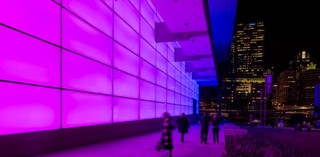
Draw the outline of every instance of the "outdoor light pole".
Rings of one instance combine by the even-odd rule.
[[[263,103],[262,95],[263,97],[262,93],[263,89],[262,91],[262,87],[261,86],[260,93],[260,126],[264,126],[262,124],[262,101]]]

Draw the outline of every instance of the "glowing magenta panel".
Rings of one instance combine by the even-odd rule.
[[[161,70],[166,73],[167,71],[167,61],[163,56],[158,53],[157,52],[156,60],[156,64],[157,68]]]
[[[175,105],[174,114],[176,116],[177,116],[181,115],[181,106],[179,105]]]
[[[125,21],[137,32],[139,32],[139,17],[140,19],[139,13],[129,1],[125,0],[118,0],[120,1],[115,1],[114,6],[114,11]]]
[[[109,123],[113,122],[112,121],[112,97],[110,96],[92,94],[84,93],[69,91],[63,91],[62,114],[62,118],[63,116],[62,122],[63,128],[68,128],[73,127],[93,125]]]
[[[168,55],[167,54],[168,48],[166,44],[164,43],[157,43],[157,47],[156,45],[157,49],[157,51],[163,56],[164,56],[166,59]]]
[[[159,85],[166,88],[167,86],[167,75],[161,71],[159,70],[157,70],[156,73],[156,81],[157,85]]]
[[[143,38],[152,45],[152,47],[156,48],[154,47],[156,47],[155,36],[155,31],[142,17],[141,22],[141,33],[140,33]]]
[[[53,0],[55,1],[60,4],[61,4],[61,0]]]
[[[114,67],[115,67],[128,73],[130,73],[136,76],[140,75],[139,74],[139,57],[135,54],[130,51],[119,44],[115,42],[114,45]]]
[[[175,113],[175,111],[174,113],[175,107],[175,105],[171,104],[167,104],[167,112],[169,112],[173,117]]]
[[[181,95],[179,93],[175,93],[175,99],[174,97],[175,103],[175,104],[179,104],[180,106],[181,102]]]
[[[181,91],[181,87],[179,82],[175,81],[175,89],[174,87],[175,92],[180,93]]]
[[[166,104],[167,103],[156,103],[156,118],[158,118],[162,117],[162,115],[165,111],[166,113],[166,107],[167,109]]]
[[[127,97],[138,98],[139,94],[139,79],[136,77],[125,73],[117,70],[114,70],[114,74],[113,89],[113,93],[114,95]]]
[[[170,103],[174,104],[175,95],[173,91],[169,90],[167,90],[167,102]]]
[[[59,129],[60,125],[60,92],[59,90],[40,87],[0,82],[0,97],[1,101],[0,106],[0,135],[12,134],[29,132],[40,131],[46,130]]]
[[[168,62],[168,67],[167,74],[172,77],[174,78],[175,73],[174,75],[175,72],[175,69],[173,65],[169,63]]]
[[[156,101],[161,102],[166,102],[167,94],[166,93],[166,89],[159,86],[156,86]]]
[[[155,85],[151,83],[141,80],[140,81],[140,99],[149,100],[150,100],[154,101],[155,99]]]
[[[174,54],[174,48],[177,47],[175,42],[167,42],[168,47],[169,49],[168,48],[168,53]]]
[[[86,23],[76,17],[70,13],[64,10],[63,15],[63,47],[76,52],[93,59],[112,66],[112,40]]]
[[[140,101],[140,119],[148,119],[155,118],[155,111],[156,105],[155,107],[155,102],[145,101]]]
[[[155,62],[156,58],[155,54],[156,56],[156,51],[149,43],[142,39],[141,38],[140,52],[140,56],[150,63],[155,66],[156,65]]]
[[[113,0],[101,0],[111,8],[113,8]]]
[[[138,100],[123,98],[118,97],[114,97],[113,104],[113,122],[122,122],[127,121],[138,120],[139,118],[139,102]]]
[[[127,47],[135,53],[138,54],[139,50],[139,36],[137,32],[136,32],[127,24],[119,17],[116,15],[114,15],[114,39],[121,43]]]
[[[0,26],[0,30],[1,34],[0,39],[1,46],[0,47],[0,79],[7,80],[30,83],[56,87],[60,86],[60,48],[53,46],[41,41],[10,29],[2,26]]]
[[[150,6],[145,0],[141,0],[141,13],[142,15],[146,20],[152,27],[154,30],[155,26],[155,23],[156,17],[155,13]]]
[[[186,87],[185,86],[181,86],[181,92],[180,90],[181,95],[186,95]]]
[[[63,87],[66,88],[79,90],[99,93],[108,94],[112,94],[112,69],[99,63],[93,61],[67,51],[63,51],[63,71],[62,69],[63,75]]]
[[[157,69],[153,66],[147,62],[142,59],[140,59],[140,77],[151,82],[155,83],[155,73]]]
[[[167,81],[168,85],[167,83],[167,89],[174,91],[175,89],[175,83],[173,82],[175,82],[173,78],[169,77],[167,77]]]
[[[174,76],[176,81],[181,82],[181,75],[180,70],[179,72],[176,68],[175,71],[175,76]]]
[[[22,0],[0,0],[0,23],[10,26],[38,37],[53,43],[60,45],[60,10],[59,5],[51,1],[33,0],[31,5],[30,1]]]
[[[112,36],[112,19],[113,14],[112,10],[108,8],[105,4],[99,0],[63,0],[63,5],[68,9],[92,25],[110,36]],[[65,33],[65,30],[62,31]]]
[[[140,9],[140,0],[129,0],[132,5],[139,11]]]

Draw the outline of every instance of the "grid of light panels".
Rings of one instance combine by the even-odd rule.
[[[0,44],[0,135],[4,135],[38,131],[131,121],[156,118],[160,117],[163,112],[167,111],[176,116],[184,112],[191,115],[193,111],[193,100],[199,100],[198,86],[192,78],[191,73],[185,73],[185,63],[174,62],[174,48],[180,46],[176,43],[156,43],[154,39],[155,22],[161,19],[153,5],[147,0],[120,0],[116,1],[110,0],[33,0],[32,3],[24,0],[0,1]]]

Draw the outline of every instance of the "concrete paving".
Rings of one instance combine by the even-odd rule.
[[[37,157],[164,157],[168,156],[168,151],[161,151],[159,152],[155,150],[155,146],[156,142],[160,139],[161,132],[156,132],[154,133],[146,134],[127,138],[108,141],[100,143],[59,151],[41,155]],[[185,135],[185,143],[180,142],[180,135],[176,128],[173,132],[173,141],[174,147],[172,155],[174,157],[222,157],[225,153],[225,149],[224,128],[223,124],[220,126],[219,141],[218,145],[213,143],[213,135],[210,127],[209,131],[208,142],[207,144],[200,144],[200,125],[196,124],[191,126],[189,133]]]

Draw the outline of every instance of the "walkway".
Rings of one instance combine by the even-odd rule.
[[[155,133],[145,134],[128,138],[109,141],[96,144],[88,145],[71,149],[50,153],[39,156],[37,157],[164,157],[168,156],[167,152],[163,151],[157,152],[154,148],[156,142],[160,137],[160,131]],[[225,150],[224,129],[222,124],[219,136],[219,144],[213,144],[213,138],[212,133],[209,129],[209,139],[208,144],[200,144],[200,125],[192,125],[189,134],[185,134],[185,143],[180,143],[180,135],[176,128],[173,132],[173,140],[174,144],[173,157],[220,157],[224,154]]]

